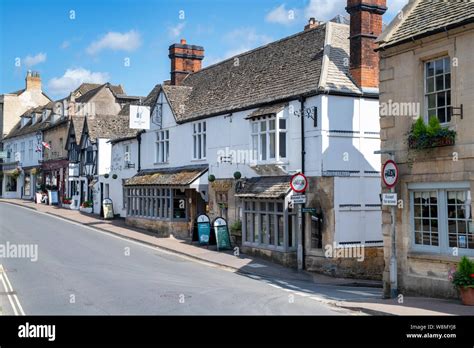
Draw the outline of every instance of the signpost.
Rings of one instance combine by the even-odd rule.
[[[198,235],[198,239],[200,244],[203,245],[207,245],[209,244],[210,232],[211,231],[210,220],[208,216],[204,214],[203,215],[199,215],[197,219]]]
[[[289,198],[293,204],[298,204],[298,234],[297,241],[298,239],[297,255],[297,259],[298,269],[301,270],[303,269],[303,215],[302,210],[303,206],[306,202],[306,196],[302,193],[304,193],[308,186],[308,181],[305,175],[301,173],[297,173],[291,177],[290,184],[291,189],[296,193]]]
[[[302,208],[302,212],[305,213],[310,213],[312,215],[316,215],[316,208]]]
[[[388,202],[393,202],[393,199],[395,199],[395,204],[385,204],[391,206],[391,215],[392,219],[391,234],[391,247],[390,270],[391,296],[393,298],[397,297],[398,293],[397,259],[396,254],[396,230],[395,226],[396,222],[396,207],[397,195],[394,188],[398,182],[399,174],[399,170],[396,164],[393,159],[394,155],[391,152],[392,159],[388,160],[384,165],[382,171],[382,178],[384,183],[390,190],[390,194],[384,194]]]
[[[382,205],[389,206],[396,206],[397,204],[397,194],[395,193],[383,193],[382,196]]]
[[[216,239],[217,250],[230,250],[232,249],[229,232],[228,230],[227,221],[223,218],[219,217],[214,220],[214,228]]]
[[[129,128],[134,129],[150,129],[150,111],[149,107],[141,105],[130,105],[130,119]]]

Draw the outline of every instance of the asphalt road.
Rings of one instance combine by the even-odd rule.
[[[0,202],[0,245],[38,245],[37,262],[27,258],[0,257],[4,272],[0,280],[0,304],[3,314],[14,314],[12,306],[21,314],[20,305],[26,315],[225,315],[338,315],[348,315],[355,313],[330,306],[310,298],[296,295],[275,286],[268,282],[207,265],[144,245],[103,233],[96,230],[31,210]]]

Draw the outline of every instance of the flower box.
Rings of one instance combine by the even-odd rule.
[[[91,214],[92,212],[92,207],[82,207],[82,206],[78,209],[82,212]]]
[[[422,149],[440,147],[447,146],[451,146],[455,145],[455,138],[452,136],[436,136],[432,137],[427,136],[418,138],[413,137],[409,137],[409,149]]]
[[[429,124],[425,125],[423,118],[420,117],[412,126],[409,134],[408,135],[408,145],[410,149],[423,149],[455,145],[456,132],[447,128],[441,126],[437,117],[430,118]]]

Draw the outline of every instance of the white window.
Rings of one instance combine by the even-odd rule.
[[[205,159],[206,157],[206,122],[200,122],[193,124],[193,159]]]
[[[32,160],[33,158],[33,140],[31,140],[29,141],[28,152],[28,156],[29,160]]]
[[[126,169],[127,167],[127,166],[131,161],[131,155],[130,148],[130,144],[125,144],[124,147],[124,162]]]
[[[459,254],[474,255],[474,229],[471,208],[471,193],[470,189],[456,188],[440,189],[433,189],[411,190],[412,229],[413,247],[417,249],[452,255],[455,247]]]
[[[21,142],[21,152],[20,157],[22,162],[23,161],[25,160],[25,142]]]
[[[427,121],[433,116],[438,117],[440,123],[448,123],[451,119],[451,73],[450,58],[446,57],[426,62],[425,65],[425,95],[426,115]]]
[[[279,161],[286,158],[286,154],[287,150],[286,145],[286,119],[273,117],[267,119],[252,121],[252,157],[260,161],[274,160]]]
[[[159,163],[167,163],[169,159],[169,130],[161,130],[156,133],[156,162]]]

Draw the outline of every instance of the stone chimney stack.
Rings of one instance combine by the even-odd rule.
[[[359,87],[367,89],[377,89],[379,82],[379,57],[378,53],[374,51],[376,48],[375,39],[382,33],[382,15],[387,11],[386,0],[347,0],[347,5],[346,9],[350,16],[350,72],[352,77]]]
[[[320,23],[313,17],[311,17],[308,22],[309,23],[305,25],[304,29],[305,31],[311,29],[318,27]]]
[[[171,61],[171,85],[180,85],[185,77],[189,74],[199,71],[202,66],[202,61],[204,57],[204,48],[200,46],[188,45],[184,39],[181,39],[180,44],[174,44],[169,47],[169,57]]]
[[[28,70],[25,80],[26,82],[26,90],[30,91],[35,90],[41,91],[41,78],[39,72],[35,71]]]

